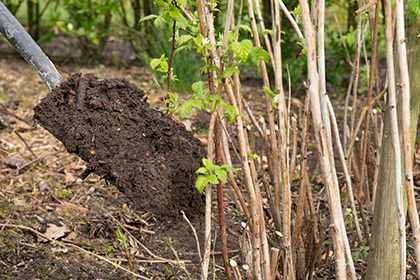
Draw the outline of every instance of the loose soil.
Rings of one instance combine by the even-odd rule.
[[[98,174],[128,196],[135,204],[161,218],[172,217],[180,217],[181,209],[191,218],[201,217],[204,212],[204,197],[194,187],[196,176],[195,171],[200,167],[205,151],[200,141],[193,137],[192,133],[186,130],[184,125],[173,120],[168,114],[151,108],[145,100],[145,93],[124,79],[106,79],[100,80],[92,74],[83,75],[79,73],[70,76],[57,88],[49,94],[34,108],[34,119],[61,141],[70,153],[75,153],[87,162],[87,168],[81,176],[83,180],[92,172]]]

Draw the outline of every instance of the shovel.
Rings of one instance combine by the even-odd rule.
[[[0,32],[10,43],[36,71],[42,80],[46,85],[49,91],[51,91],[61,83],[63,79],[53,64],[23,27],[0,0]]]
[[[200,166],[205,153],[200,141],[193,137],[192,133],[186,130],[184,125],[175,121],[167,114],[151,108],[145,100],[147,95],[125,79],[109,79],[99,80],[91,74],[82,75],[77,72],[64,81],[52,63],[21,25],[0,1],[0,32],[35,70],[51,92],[34,107],[34,119],[62,142],[69,152],[75,153],[87,162],[87,168],[80,177],[84,179],[91,173],[96,173],[116,187],[134,202],[133,206],[140,206],[159,217],[165,219],[169,217],[180,218],[179,213],[182,209],[189,218],[198,218],[204,214],[204,197],[194,187],[196,176],[195,172]]]

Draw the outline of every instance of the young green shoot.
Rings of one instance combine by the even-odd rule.
[[[217,184],[219,180],[226,184],[227,178],[227,169],[229,169],[237,175],[237,171],[231,166],[225,164],[220,166],[214,164],[205,158],[202,159],[204,166],[200,168],[195,172],[203,175],[198,176],[196,181],[195,186],[200,193],[203,192],[204,188],[209,184]]]
[[[121,244],[125,254],[127,260],[131,271],[134,273],[135,272],[135,268],[131,258],[130,255],[128,247],[128,242],[127,235],[122,233],[121,233],[120,229],[117,229],[117,238]],[[133,274],[133,279],[135,279],[135,277]]]

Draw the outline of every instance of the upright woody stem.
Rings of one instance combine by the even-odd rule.
[[[319,93],[319,87],[316,58],[316,37],[311,20],[308,2],[305,0],[299,0],[302,13],[302,21],[307,45],[308,77],[308,85],[309,83],[308,94],[310,95],[312,116],[313,116],[313,122],[321,166],[324,179],[324,183],[328,190],[332,223],[331,227],[334,240],[336,259],[336,266],[337,278],[341,280],[347,279],[346,260],[344,249],[344,235],[342,226],[339,224],[343,222],[340,200],[332,178],[330,160],[328,154],[324,125],[322,118],[321,107]]]

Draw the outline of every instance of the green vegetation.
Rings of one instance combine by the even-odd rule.
[[[232,170],[236,175],[236,170],[232,167],[228,165],[220,165],[222,166],[215,165],[205,158],[203,158],[203,161],[204,167],[199,168],[196,173],[202,174],[204,175],[199,175],[196,182],[196,188],[201,192],[202,192],[208,183],[213,184],[217,184],[219,179],[221,182],[226,183],[227,179],[227,169],[228,169]]]

